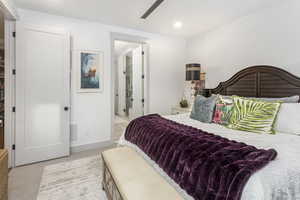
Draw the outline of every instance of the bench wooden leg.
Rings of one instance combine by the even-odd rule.
[[[123,200],[123,199],[115,183],[109,170],[106,165],[104,158],[103,161],[103,175],[102,186],[103,192],[104,190],[108,199],[109,200]]]

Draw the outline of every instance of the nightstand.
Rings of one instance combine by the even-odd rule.
[[[173,108],[172,106],[171,113],[173,115],[182,114],[186,113],[190,113],[192,109],[192,107],[184,108],[183,108],[179,106],[174,106]]]

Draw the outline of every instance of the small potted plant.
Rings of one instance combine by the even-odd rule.
[[[189,106],[188,101],[186,99],[182,99],[179,103],[181,108],[188,108]]]

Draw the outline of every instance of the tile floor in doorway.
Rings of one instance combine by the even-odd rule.
[[[126,128],[130,121],[129,119],[125,117],[115,116],[114,127],[114,132],[112,136],[112,139],[115,141],[119,139],[124,132]]]

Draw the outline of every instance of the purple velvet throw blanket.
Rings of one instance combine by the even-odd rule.
[[[267,150],[261,149],[238,142],[229,140],[225,138],[188,126],[163,118],[156,114],[136,118],[129,125],[126,130],[125,139],[137,146],[163,169],[168,176],[172,179],[184,190],[196,200],[236,200],[241,199],[241,195],[244,187],[250,177],[253,173],[267,165],[272,160],[274,160],[277,154],[273,149]]]

